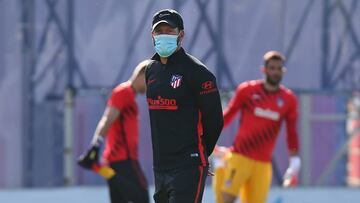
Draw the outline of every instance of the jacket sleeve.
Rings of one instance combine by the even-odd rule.
[[[191,86],[194,92],[197,102],[198,107],[201,115],[201,121],[203,134],[202,135],[204,143],[206,147],[206,152],[209,157],[212,152],[220,135],[223,125],[223,117],[221,104],[220,97],[216,82],[216,79],[214,75],[204,67],[200,67],[195,69],[190,81]]]

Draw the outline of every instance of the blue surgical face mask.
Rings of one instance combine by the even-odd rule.
[[[163,34],[159,35],[154,36],[155,46],[155,51],[162,57],[168,57],[174,53],[177,48],[177,41],[178,35],[174,35]]]

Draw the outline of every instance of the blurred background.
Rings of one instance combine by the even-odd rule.
[[[295,91],[300,103],[300,117],[298,127],[300,137],[302,165],[299,189],[283,190],[279,187],[282,175],[287,168],[288,160],[284,132],[279,137],[273,159],[274,169],[273,188],[268,202],[297,202],[291,198],[300,199],[306,196],[311,199],[298,202],[349,202],[360,201],[360,194],[356,188],[360,186],[360,94],[356,91],[360,90],[360,2],[356,0],[256,0],[61,0],[0,0],[0,202],[11,202],[12,195],[18,193],[30,195],[32,191],[46,199],[45,193],[55,196],[66,194],[90,197],[100,191],[104,198],[98,201],[107,201],[105,182],[95,174],[81,169],[74,163],[78,155],[86,149],[104,109],[109,92],[116,84],[126,81],[137,63],[152,56],[154,52],[151,36],[152,15],[162,8],[174,8],[182,14],[185,27],[185,37],[183,47],[190,53],[203,61],[216,76],[225,106],[234,89],[240,82],[261,78],[262,55],[269,50],[277,50],[283,52],[287,58],[286,66],[288,70],[282,83]],[[140,159],[149,183],[153,184],[151,143],[147,105],[143,96],[138,96],[141,124]],[[219,144],[230,146],[238,126],[234,123],[222,133]],[[204,202],[212,202],[212,193],[208,188]],[[333,195],[339,198],[355,198],[350,200],[340,199],[322,199]],[[50,192],[46,188],[60,189],[60,195],[57,190]]]

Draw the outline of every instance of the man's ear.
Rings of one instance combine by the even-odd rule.
[[[267,67],[263,66],[260,68],[260,69],[262,73],[265,73],[265,68]]]
[[[155,46],[155,42],[154,35],[155,34],[151,33],[152,43],[153,41],[153,46]]]
[[[287,72],[287,68],[285,67],[283,67],[282,70],[283,73],[286,73]]]
[[[179,35],[182,39],[183,38],[185,34],[184,30],[180,30]]]
[[[178,44],[179,46],[182,42],[185,35],[185,34],[184,30],[180,30],[178,40]]]

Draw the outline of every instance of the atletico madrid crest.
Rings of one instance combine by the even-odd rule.
[[[180,75],[172,75],[170,85],[173,86],[171,87],[175,89],[178,88],[181,84],[182,80],[182,76]]]

